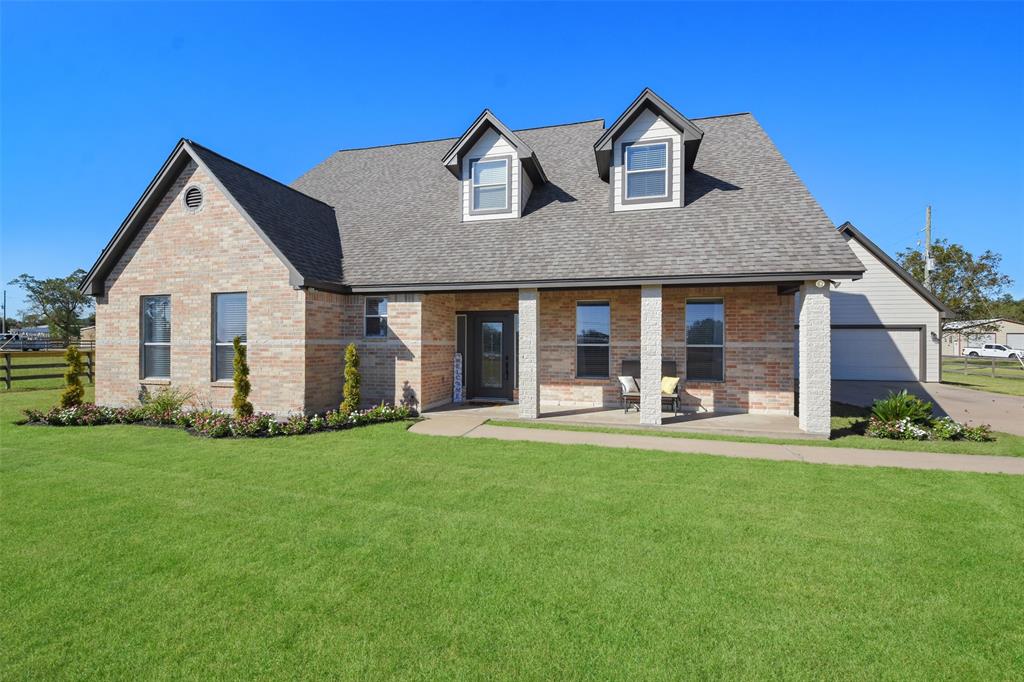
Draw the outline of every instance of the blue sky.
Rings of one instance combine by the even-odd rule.
[[[89,267],[180,137],[188,137],[287,183],[336,149],[456,136],[487,106],[514,128],[615,117],[648,85],[691,118],[751,110],[834,222],[851,220],[891,254],[918,241],[927,203],[933,204],[935,236],[1002,253],[1018,297],[1024,290],[1024,4],[658,4],[634,34],[628,24],[648,11],[638,4],[486,5],[45,3],[0,4],[0,227],[3,283],[25,271],[42,278]],[[21,307],[21,293],[7,286],[9,310]]]

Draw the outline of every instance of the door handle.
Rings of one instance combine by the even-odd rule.
[[[505,379],[508,380],[509,378],[509,356],[505,354]]]

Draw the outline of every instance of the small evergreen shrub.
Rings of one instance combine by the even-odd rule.
[[[241,342],[241,338],[237,335],[233,340],[234,355],[233,366],[233,372],[234,392],[232,400],[232,406],[237,418],[249,417],[253,415],[253,407],[248,398],[251,388],[249,377],[249,367],[247,363],[247,348]]]
[[[80,375],[83,371],[82,358],[78,348],[74,346],[68,346],[65,355],[67,366],[64,373],[65,388],[59,399],[59,405],[63,408],[70,408],[81,405],[85,392],[81,382]]]
[[[913,394],[909,394],[905,389],[897,393],[890,392],[886,398],[875,401],[872,407],[872,413],[874,417],[883,422],[897,422],[905,420],[915,423],[926,423],[931,419],[932,409],[932,403],[923,401]]]
[[[350,414],[358,411],[361,400],[360,387],[361,379],[359,367],[359,355],[355,343],[350,343],[347,347],[345,353],[345,363],[343,393],[343,400],[340,408],[342,412]]]

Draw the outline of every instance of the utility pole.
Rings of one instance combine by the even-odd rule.
[[[926,220],[925,233],[924,256],[925,263],[924,272],[924,285],[926,289],[931,290],[930,281],[930,277],[934,264],[931,253],[931,207],[929,204],[926,209]]]

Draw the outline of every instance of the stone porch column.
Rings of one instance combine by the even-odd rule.
[[[640,387],[640,423],[646,425],[660,425],[662,421],[661,388],[662,342],[662,285],[643,285],[641,290],[640,333],[640,362],[641,366]]]
[[[831,338],[830,285],[828,281],[806,281],[800,288],[799,333],[799,427],[809,433],[826,436],[830,435],[831,399]],[[823,286],[819,287],[817,282],[822,282]]]
[[[519,388],[518,397],[520,417],[524,419],[535,419],[539,417],[539,295],[538,289],[520,289],[518,295],[519,328],[518,361]]]

